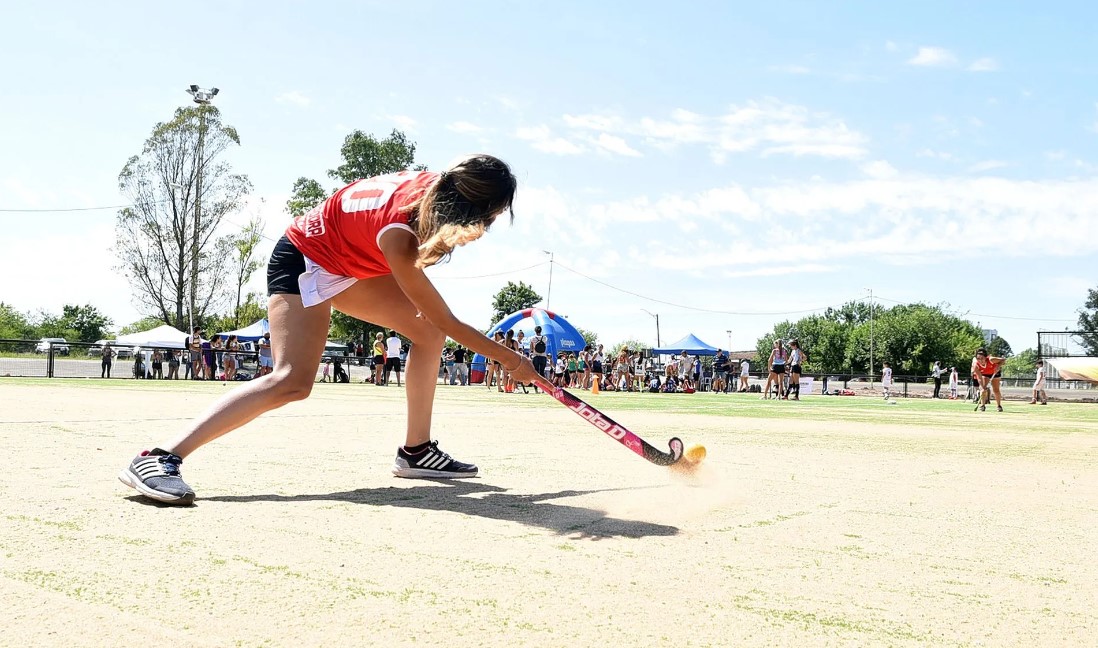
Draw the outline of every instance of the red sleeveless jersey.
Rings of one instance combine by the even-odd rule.
[[[427,188],[437,181],[439,174],[431,172],[401,172],[358,181],[347,186],[307,213],[293,220],[286,231],[286,236],[302,254],[331,274],[361,279],[390,274],[391,270],[379,246],[380,235],[393,227],[413,231],[407,222],[412,214],[403,208],[417,200]]]

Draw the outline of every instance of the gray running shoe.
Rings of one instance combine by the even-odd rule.
[[[135,489],[143,496],[164,503],[179,505],[192,505],[196,494],[181,478],[179,468],[183,458],[157,448],[150,451],[144,451],[132,461],[130,465],[119,473],[118,477],[121,482]]]
[[[431,441],[425,449],[416,454],[409,454],[403,447],[399,447],[392,471],[395,476],[405,478],[450,479],[476,477],[478,472],[477,466],[457,461],[437,447],[438,441]]]

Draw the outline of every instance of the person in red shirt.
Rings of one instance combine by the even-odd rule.
[[[331,309],[401,332],[412,342],[406,373],[407,425],[404,445],[398,448],[392,473],[407,478],[452,478],[476,476],[477,466],[454,460],[431,439],[431,423],[438,362],[446,337],[499,362],[520,381],[531,382],[538,377],[529,359],[486,338],[481,332],[456,318],[423,270],[446,259],[456,248],[480,238],[502,213],[510,211],[518,183],[507,164],[489,155],[471,155],[443,172],[403,172],[358,181],[340,190],[321,205],[293,221],[271,254],[268,268],[269,318],[275,370],[226,394],[179,435],[140,455],[118,474],[121,481],[148,498],[172,504],[191,504],[196,494],[181,478],[179,466],[193,451],[270,410],[310,395],[329,330]]]
[[[973,362],[973,374],[980,380],[980,392],[978,396],[979,404],[976,409],[984,412],[988,400],[987,395],[989,389],[993,390],[998,412],[1003,412],[1000,384],[1001,385],[1002,368],[1006,358],[989,356],[985,348],[979,348]]]

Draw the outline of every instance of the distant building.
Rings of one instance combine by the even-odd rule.
[[[990,345],[991,341],[998,336],[998,331],[995,329],[981,329],[985,344]]]

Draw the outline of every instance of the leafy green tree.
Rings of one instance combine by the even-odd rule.
[[[647,349],[652,348],[648,343],[634,339],[629,339],[621,341],[608,349],[609,359],[608,366],[612,366],[617,355],[623,347],[635,351],[641,349]]]
[[[578,327],[576,327],[577,331],[581,334],[586,344],[596,348],[599,342],[598,334],[592,331]]]
[[[286,203],[286,210],[292,218],[301,216],[328,198],[329,193],[315,180],[300,176],[294,183],[291,196]]]
[[[987,348],[989,355],[998,357],[1009,358],[1013,356],[1012,350],[1008,342],[1000,336],[994,336],[987,346]]]
[[[36,335],[28,315],[20,312],[10,305],[0,302],[0,339],[31,339]]]
[[[1098,288],[1088,290],[1088,296],[1082,309],[1078,310],[1078,325],[1082,333],[1079,337],[1082,346],[1090,356],[1098,356]]]
[[[235,299],[232,315],[234,329],[255,320],[249,320],[241,316],[241,300],[244,287],[258,268],[265,263],[265,258],[258,254],[258,247],[262,240],[262,234],[264,227],[263,221],[257,217],[253,217],[240,233],[227,237],[226,242],[228,249],[227,258],[232,271],[233,289]]]
[[[494,297],[492,306],[494,311],[492,325],[510,314],[534,306],[543,299],[528,285],[521,281],[517,284],[509,281]]]
[[[376,332],[381,331],[387,336],[387,330],[375,324],[359,320],[340,311],[333,310],[329,334],[329,338],[335,340],[361,342],[368,347],[371,343]]]
[[[224,296],[223,288],[226,277],[218,250],[219,228],[226,216],[239,210],[252,185],[245,175],[235,174],[222,157],[229,148],[241,144],[236,129],[223,123],[219,111],[209,104],[177,109],[172,119],[155,125],[140,154],[129,158],[119,176],[119,189],[132,206],[122,209],[117,215],[115,251],[122,271],[131,285],[133,297],[143,311],[183,330],[190,314],[200,321]]]
[[[222,333],[246,326],[267,316],[266,299],[265,295],[255,292],[249,292],[240,305],[229,312],[207,316],[200,324],[206,331],[208,335]]]
[[[1036,373],[1037,350],[1030,348],[1008,358],[1004,364],[1003,373],[1006,377],[1034,377]]]
[[[31,318],[33,338],[52,337],[60,337],[69,340],[76,340],[79,334],[75,330],[68,326],[68,322],[62,317],[48,312],[44,310],[39,310]]]
[[[108,329],[113,326],[113,321],[95,307],[89,304],[84,306],[70,305],[64,305],[60,323],[66,328],[77,333],[71,341],[92,342],[107,338],[109,334]]]
[[[380,140],[370,134],[357,130],[347,135],[340,151],[344,163],[328,172],[329,177],[340,180],[344,184],[349,184],[357,180],[405,170],[413,167],[416,147],[415,143],[409,140],[403,132],[394,129],[387,138]],[[426,168],[420,165],[414,168],[421,169]]]
[[[870,304],[863,301],[852,301],[844,304],[837,309],[828,307],[823,314],[824,318],[841,324],[850,325],[854,325],[869,321],[871,314]],[[879,307],[874,307],[873,312],[879,311]]]

